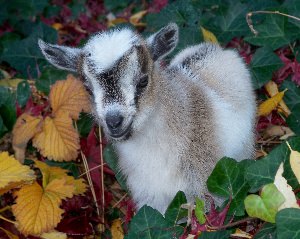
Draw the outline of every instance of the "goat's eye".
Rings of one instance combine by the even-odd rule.
[[[146,75],[142,77],[139,82],[137,86],[140,88],[143,88],[147,86],[148,82],[148,75]]]

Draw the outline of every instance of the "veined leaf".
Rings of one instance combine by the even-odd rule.
[[[286,208],[288,209],[284,209],[277,213],[276,218],[276,225],[277,237],[275,238],[282,239],[298,239],[300,234],[300,209],[290,208]]]
[[[246,210],[249,216],[259,218],[265,221],[274,223],[276,214],[281,204],[284,203],[285,199],[281,192],[279,191],[278,190],[274,184],[266,184],[262,189],[261,194],[260,196],[252,194],[247,196],[244,202]]]
[[[81,81],[77,80],[74,76],[68,75],[66,80],[62,81],[58,81],[53,85],[51,89],[49,99],[50,97],[51,106],[53,110],[53,114],[56,116],[63,112],[69,113],[70,117],[77,120],[81,111],[90,112],[90,102],[88,94],[83,85]]]
[[[53,230],[61,220],[63,211],[60,207],[62,200],[73,196],[74,188],[73,186],[66,184],[66,179],[55,179],[48,184],[44,189],[36,182],[31,185],[27,185],[21,188],[16,194],[17,198],[16,200],[16,204],[12,206],[12,210],[15,217],[18,223],[18,230],[25,235],[36,235]]]
[[[0,195],[1,195],[6,192],[13,188],[17,187],[24,184],[29,183],[35,180],[35,175],[33,171],[27,166],[22,165],[15,159],[11,156],[9,156],[8,152],[4,152],[0,153]]]
[[[72,119],[68,115],[68,113],[62,113],[58,115],[53,119],[49,117],[45,118],[42,132],[38,133],[33,139],[33,145],[39,149],[43,156],[56,161],[70,161],[76,159],[80,147],[79,142],[79,136],[77,132],[74,128],[72,124]]]

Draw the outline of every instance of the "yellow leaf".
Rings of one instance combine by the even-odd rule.
[[[38,148],[43,156],[56,161],[70,161],[76,159],[80,147],[79,142],[79,136],[77,132],[73,127],[72,120],[67,113],[61,113],[54,118],[46,117],[44,121],[43,128],[42,132],[35,135],[33,139],[33,145]]]
[[[12,132],[13,138],[12,144],[15,152],[15,157],[21,162],[23,162],[25,158],[25,152],[27,145],[28,141],[37,133],[41,131],[42,123],[42,117],[40,116],[38,117],[32,116],[26,113],[23,113],[17,120],[15,124]]]
[[[107,24],[109,28],[110,27],[111,27],[121,23],[127,23],[128,21],[124,18],[116,18],[109,20]]]
[[[291,152],[290,157],[290,164],[294,174],[295,174],[296,177],[299,183],[300,183],[300,152],[296,151],[292,149],[288,142],[286,142]]]
[[[285,89],[285,90],[278,93],[272,97],[268,99],[259,105],[258,110],[258,116],[266,116],[270,114],[278,105],[280,101],[281,101],[283,97],[285,92],[288,89]]]
[[[252,235],[242,230],[237,228],[234,234],[231,234],[231,237],[237,238],[235,237],[239,238],[252,239],[253,237]]]
[[[91,107],[88,93],[85,89],[81,81],[77,80],[74,76],[68,75],[66,80],[58,81],[52,86],[49,97],[54,116],[56,116],[63,112],[68,113],[70,117],[77,120],[81,111],[89,112]]]
[[[56,23],[52,24],[52,27],[58,31],[59,30],[63,28],[63,25],[60,23]]]
[[[279,168],[275,176],[274,183],[279,191],[280,191],[285,198],[285,202],[279,206],[278,210],[281,210],[285,208],[299,208],[299,205],[297,204],[297,200],[293,191],[292,187],[288,184],[286,179],[282,176],[284,170],[283,167],[283,163],[281,163]]]
[[[1,230],[7,235],[9,239],[18,239],[20,238],[16,235],[15,235],[9,231],[4,229],[5,228],[0,227],[0,231]]]
[[[0,195],[8,191],[13,188],[20,186],[23,184],[29,183],[35,180],[35,175],[33,171],[27,166],[23,165],[11,156],[9,156],[8,152],[1,152],[0,155]]]
[[[120,219],[117,219],[113,220],[111,228],[112,239],[122,239],[124,238],[124,234]]]
[[[25,80],[23,79],[18,79],[20,78],[12,79],[6,79],[8,78],[0,80],[0,86],[9,87],[15,89],[16,89],[19,83]]]
[[[276,96],[275,95],[279,92],[277,84],[274,81],[270,81],[264,86],[270,97]],[[285,116],[288,117],[290,114],[291,113],[289,109],[283,100],[282,99],[279,103],[280,107],[280,109]]]
[[[41,238],[46,239],[67,239],[67,234],[61,232],[55,231],[51,231],[53,232],[44,233],[40,236]]]
[[[147,14],[147,10],[142,10],[144,11],[140,11],[132,15],[129,20],[130,23],[135,26],[143,26],[147,25],[145,23],[141,23],[140,20]]]
[[[43,162],[34,159],[35,165],[38,169],[39,168],[43,176],[43,187],[46,187],[47,184],[55,179],[59,179],[64,178],[66,179],[66,184],[74,186],[74,195],[82,195],[86,192],[87,186],[84,179],[75,179],[74,177],[67,175],[68,171],[59,167],[50,166]]]
[[[201,33],[202,31],[203,38],[205,42],[209,42],[219,44],[217,39],[215,35],[211,32],[202,27],[200,27],[201,29]]]
[[[10,79],[11,77],[7,71],[0,69],[1,74],[4,76],[4,79]]]
[[[27,185],[21,188],[16,194],[17,198],[16,200],[16,204],[12,206],[12,210],[18,224],[17,226],[20,232],[26,235],[38,235],[44,232],[48,232],[54,229],[60,221],[62,217],[61,216],[64,211],[60,207],[62,200],[73,196],[74,187],[67,184],[65,179],[55,179],[48,184],[44,189],[36,182],[31,185]]]

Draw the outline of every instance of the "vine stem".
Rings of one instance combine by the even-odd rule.
[[[4,212],[4,211],[12,209],[11,208],[11,206],[6,206],[0,209],[0,213]]]
[[[252,15],[257,14],[275,14],[287,17],[295,20],[300,21],[300,18],[296,17],[292,15],[287,14],[277,11],[270,11],[258,10],[260,11],[255,11],[247,13],[246,16],[246,20],[248,25],[250,29],[253,33],[256,37],[257,36],[259,32],[256,30],[255,29],[253,25],[252,18],[251,20]]]
[[[250,221],[256,220],[258,218],[248,217],[243,219],[242,219],[238,221],[226,224],[226,225],[214,227],[212,226],[207,226],[209,229],[214,230],[220,230],[236,226],[243,223]]]

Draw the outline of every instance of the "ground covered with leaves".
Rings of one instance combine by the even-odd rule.
[[[139,238],[200,238],[250,238],[261,239],[265,238],[300,239],[300,211],[299,207],[300,187],[300,55],[300,2],[296,0],[261,1],[257,0],[179,0],[175,1],[159,0],[148,1],[144,0],[42,0],[36,1],[0,0],[0,189],[0,238],[18,239],[29,238],[126,238],[130,239]],[[238,163],[234,159],[226,158],[221,159],[207,181],[208,191],[225,199],[225,205],[216,209],[209,194],[206,201],[211,201],[211,210],[204,214],[204,202],[197,198],[195,207],[187,205],[184,193],[179,191],[164,215],[146,205],[137,212],[126,188],[126,183],[117,167],[117,156],[90,115],[89,95],[80,80],[64,71],[57,70],[46,62],[37,45],[39,38],[51,43],[75,46],[82,45],[89,35],[112,27],[131,26],[147,36],[170,22],[176,22],[180,29],[180,40],[175,53],[187,46],[205,41],[212,41],[225,47],[236,49],[249,67],[257,94],[258,109],[256,129],[257,133],[257,145],[256,160],[250,159]]]

